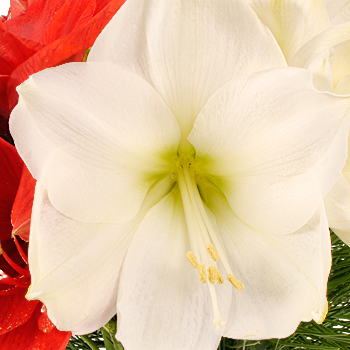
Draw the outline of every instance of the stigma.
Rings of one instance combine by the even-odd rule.
[[[213,322],[216,327],[219,332],[226,324],[221,317],[215,288],[224,283],[223,272],[225,269],[226,280],[238,291],[242,291],[244,286],[234,275],[230,266],[224,250],[221,244],[216,231],[210,221],[207,210],[200,195],[196,179],[202,176],[197,176],[200,171],[193,156],[191,157],[181,157],[177,158],[177,168],[176,172],[178,185],[182,201],[189,238],[190,242],[191,250],[186,253],[186,257],[192,267],[198,271],[198,278],[201,283],[208,285],[213,307],[214,317]],[[220,271],[217,265],[219,261],[224,270]]]

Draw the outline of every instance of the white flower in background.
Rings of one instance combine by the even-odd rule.
[[[280,1],[270,0],[247,0],[257,13],[262,22],[269,27],[279,44],[290,66],[306,68],[312,72],[315,87],[323,91],[328,91],[343,95],[350,95],[350,0],[344,0],[284,0]],[[350,151],[347,161],[340,178],[326,197],[324,201],[329,225],[343,241],[350,245]]]
[[[29,254],[32,282],[29,298],[42,300],[47,307],[50,319],[61,329],[80,334],[91,332],[102,326],[117,312],[118,316],[117,337],[127,349],[216,349],[222,335],[233,338],[256,339],[289,336],[301,321],[322,320],[326,311],[326,289],[331,260],[330,239],[322,199],[340,176],[346,157],[350,99],[317,91],[313,88],[311,75],[307,70],[287,67],[284,57],[270,32],[262,25],[245,1],[175,0],[128,0],[97,40],[86,63],[71,63],[37,73],[18,88],[20,100],[11,117],[10,128],[19,152],[38,182],[34,201]]]
[[[349,0],[325,0],[325,2],[328,14],[332,25],[334,26],[338,24],[343,23],[350,20],[350,4]]]

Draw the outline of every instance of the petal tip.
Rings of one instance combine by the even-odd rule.
[[[25,297],[28,301],[35,300],[40,300],[39,297],[44,293],[41,291],[32,290],[34,289],[31,284],[28,290],[27,295],[26,293]]]
[[[327,297],[320,309],[316,312],[311,312],[312,317],[314,321],[318,324],[322,324],[324,321],[328,313],[329,307]]]
[[[22,83],[16,87],[16,90],[20,95],[26,92],[30,86],[34,85],[33,79],[31,75],[29,78]]]

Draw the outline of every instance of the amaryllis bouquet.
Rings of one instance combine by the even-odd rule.
[[[260,340],[289,337],[301,322],[311,322],[311,328],[324,321],[328,312],[327,285],[331,267],[330,226],[346,243],[350,242],[350,196],[347,164],[350,106],[348,70],[350,26],[339,14],[350,8],[347,1],[320,1],[221,0],[127,0],[109,22],[121,3],[114,1],[91,4],[67,0],[61,9],[44,0],[36,0],[21,14],[4,22],[5,30],[32,49],[35,42],[45,45],[12,72],[6,80],[10,132],[17,150],[30,173],[20,184],[16,200],[13,209],[13,229],[6,223],[11,236],[4,236],[17,248],[1,254],[12,270],[3,273],[3,280],[16,287],[29,287],[26,297],[29,303],[44,303],[37,316],[38,328],[44,320],[59,334],[80,336],[91,349],[98,349],[102,339],[106,349],[151,350],[216,350],[223,336],[235,348],[242,339],[244,349],[248,345],[279,349],[288,345],[282,341],[264,342]],[[64,45],[74,48],[69,57],[59,55]],[[50,47],[49,56],[56,57],[49,64],[40,52]],[[29,232],[23,242],[16,237],[25,226]],[[318,344],[316,339],[305,336],[306,348]],[[11,204],[14,191],[4,196]],[[338,249],[348,249],[338,242]]]

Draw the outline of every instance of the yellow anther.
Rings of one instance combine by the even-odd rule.
[[[203,284],[207,283],[207,277],[205,268],[205,264],[204,263],[200,263],[198,266],[199,272],[199,278],[200,282],[204,283]]]
[[[217,281],[219,284],[223,284],[224,282],[224,280],[219,270],[217,268],[217,274],[216,278],[217,276]]]
[[[241,290],[245,287],[244,286],[241,282],[237,280],[233,274],[229,274],[227,277],[227,279],[233,286],[234,287],[239,291],[243,291]]]
[[[224,281],[222,276],[220,272],[216,266],[209,266],[208,269],[208,278],[210,282],[210,283],[214,284],[216,282],[220,284],[222,284]]]
[[[219,255],[216,250],[214,246],[213,245],[209,243],[206,247],[208,252],[212,259],[216,262],[219,260]]]
[[[216,275],[216,267],[214,266],[209,266],[208,269],[208,278],[211,284],[214,284],[216,281],[217,280]]]
[[[197,259],[193,253],[193,252],[190,251],[186,253],[186,257],[193,267],[193,268],[198,269],[198,264]]]

